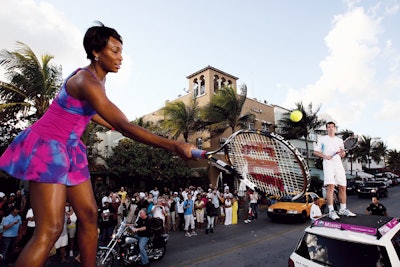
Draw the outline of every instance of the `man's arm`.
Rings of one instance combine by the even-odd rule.
[[[366,214],[369,215],[370,215],[370,209],[371,211],[370,206],[369,204],[366,209]]]
[[[330,155],[326,155],[321,152],[317,151],[312,152],[315,153],[313,154],[323,159],[329,160],[333,158],[334,157]]]
[[[381,205],[383,206],[384,216],[388,216],[387,210],[385,206]]]

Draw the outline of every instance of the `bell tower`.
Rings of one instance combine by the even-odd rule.
[[[220,88],[225,87],[231,87],[237,90],[237,82],[238,78],[232,75],[222,71],[209,65],[206,67],[186,77],[189,82],[189,87],[188,92],[192,97],[197,99],[199,106],[203,106],[209,103],[214,94],[216,94]]]

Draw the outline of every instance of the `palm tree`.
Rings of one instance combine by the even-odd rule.
[[[201,110],[201,117],[206,123],[209,127],[211,133],[220,133],[224,132],[227,128],[231,128],[233,134],[235,127],[246,128],[249,122],[254,122],[255,118],[255,115],[250,113],[242,115],[242,109],[244,104],[246,100],[247,91],[247,87],[244,83],[241,87],[241,94],[237,94],[234,88],[230,87],[222,87],[206,106]]]
[[[308,145],[309,138],[309,134],[314,130],[319,128],[325,124],[325,120],[318,119],[318,113],[321,107],[318,107],[314,112],[312,103],[310,103],[306,110],[302,102],[298,102],[300,103],[295,103],[297,110],[302,111],[303,115],[302,119],[298,122],[293,122],[290,118],[290,112],[284,113],[284,118],[278,121],[278,126],[280,129],[283,136],[288,139],[296,139],[304,137],[306,146],[306,156],[307,164],[309,161],[309,143]]]
[[[386,164],[386,160],[387,148],[388,148],[386,144],[382,141],[378,141],[374,142],[371,153],[372,159],[379,164],[382,160],[383,159],[384,164]]]
[[[354,132],[350,130],[346,129],[341,131],[340,132],[339,134],[343,140],[345,140],[349,137],[354,136]]]
[[[5,76],[9,81],[0,81],[0,118],[5,121],[18,116],[20,120],[27,120],[32,123],[43,115],[49,106],[50,102],[55,96],[62,82],[62,73],[61,68],[50,64],[50,62],[53,56],[47,55],[43,55],[40,62],[35,54],[28,46],[21,42],[17,42],[19,48],[15,51],[2,50],[0,53],[0,64],[5,70]]]
[[[165,119],[161,123],[162,127],[172,132],[173,137],[171,138],[176,139],[182,134],[184,138],[185,142],[188,142],[188,138],[191,132],[196,131],[199,124],[198,114],[199,110],[197,104],[196,99],[194,99],[189,106],[185,106],[184,102],[180,101],[169,103],[162,109]]]
[[[397,172],[400,171],[400,151],[398,151],[395,149],[388,151],[387,163],[387,167],[392,170]]]
[[[370,165],[372,157],[371,154],[372,154],[373,142],[372,138],[370,136],[362,135],[361,138],[361,142],[360,140],[359,146],[355,151],[356,157],[359,158],[368,165],[368,169],[370,169]]]

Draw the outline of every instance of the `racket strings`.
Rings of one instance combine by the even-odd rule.
[[[351,138],[347,138],[344,142],[344,148],[346,151],[350,150],[354,148],[358,145],[358,138],[352,137]]]
[[[271,195],[281,196],[291,194],[297,194],[304,191],[304,176],[301,164],[292,151],[284,144],[278,140],[263,135],[251,133],[244,133],[239,135],[229,143],[228,150],[230,160],[232,164],[244,180],[245,184],[251,188],[255,187],[264,192]]]

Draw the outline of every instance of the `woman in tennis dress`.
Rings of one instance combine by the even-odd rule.
[[[71,204],[79,220],[79,229],[77,233],[78,244],[85,244],[79,247],[81,266],[95,266],[98,233],[97,228],[97,207],[91,184],[85,145],[79,140],[87,125],[91,120],[108,128],[117,130],[127,137],[146,144],[166,149],[177,154],[185,159],[192,158],[191,151],[195,146],[163,138],[131,123],[116,105],[108,99],[105,88],[106,76],[109,72],[118,73],[122,63],[122,39],[115,29],[107,27],[100,23],[100,25],[89,28],[84,37],[83,44],[90,64],[84,68],[79,68],[67,77],[58,94],[42,118],[19,134],[0,158],[0,168],[16,178],[30,182],[29,187],[32,207],[35,213],[36,227],[34,234],[21,253],[15,265],[17,267],[30,267],[43,266],[51,249],[63,230],[65,214],[65,205],[66,199]]]

